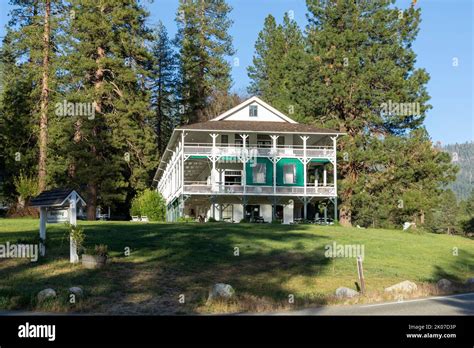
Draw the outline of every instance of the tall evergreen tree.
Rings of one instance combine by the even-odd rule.
[[[303,38],[295,23],[286,17],[282,25],[277,25],[273,17],[268,17],[257,41],[254,65],[248,70],[252,82],[249,91],[258,94],[284,112],[295,112],[294,118],[300,121],[335,129],[348,134],[339,140],[338,172],[341,178],[339,185],[339,196],[342,200],[340,218],[342,224],[350,225],[354,217],[365,224],[379,222],[395,224],[408,217],[421,220],[427,210],[434,202],[430,199],[421,199],[423,189],[426,195],[436,195],[438,186],[452,179],[453,170],[448,157],[438,153],[421,128],[429,106],[426,85],[429,77],[425,70],[415,68],[416,56],[411,47],[418,31],[420,12],[412,6],[405,10],[395,8],[393,0],[371,1],[333,0],[307,0],[309,25]],[[394,172],[396,167],[392,162],[397,152],[428,161],[424,168],[416,160],[397,164],[402,170]],[[397,185],[387,173],[398,176],[403,184]],[[402,109],[393,110],[391,105],[402,105]],[[398,208],[400,202],[407,202],[404,209]]]
[[[35,133],[36,120],[32,116],[34,108],[34,102],[32,96],[34,88],[31,71],[25,67],[28,63],[18,59],[18,51],[14,39],[15,33],[8,29],[3,41],[0,58],[2,66],[0,104],[0,168],[3,178],[3,192],[5,199],[11,201],[16,194],[13,179],[22,171],[27,175],[36,175],[37,145]]]
[[[176,98],[177,76],[177,57],[168,36],[165,26],[160,21],[154,33],[153,42],[151,49],[153,57],[150,68],[151,100],[152,109],[155,114],[154,122],[154,126],[157,138],[157,146],[160,157],[165,149],[174,127],[180,123],[177,117]]]
[[[253,65],[248,68],[251,83],[248,89],[249,93],[260,96],[272,105],[296,119],[304,121],[300,104],[302,100],[301,95],[295,93],[301,87],[301,83],[307,83],[305,69],[308,64],[307,60],[309,56],[305,51],[305,39],[297,23],[286,12],[282,24],[278,25],[274,17],[270,15],[265,19],[264,26],[258,37],[255,47],[255,54],[253,60]]]
[[[63,154],[57,158],[70,168],[68,178],[62,178],[84,189],[86,193],[88,219],[95,219],[96,208],[98,204],[112,204],[122,202],[136,190],[143,189],[151,184],[150,180],[157,161],[156,145],[149,108],[149,97],[146,86],[146,64],[151,58],[145,44],[151,37],[145,23],[147,13],[136,0],[71,0],[71,22],[69,27],[70,45],[66,55],[68,80],[64,89],[65,100],[76,105],[92,105],[87,114],[75,112],[57,115],[63,120],[62,129],[58,136],[58,150]]]
[[[228,32],[232,22],[228,17],[231,7],[223,0],[206,1],[202,0],[180,0],[177,17],[178,31],[176,42],[179,48],[180,60],[179,72],[180,78],[179,90],[181,123],[191,123],[207,119],[206,110],[210,103],[212,94],[216,92],[225,94],[229,91],[232,82],[230,74],[231,70],[230,64],[225,60],[226,56],[234,55],[234,50],[232,46],[232,40]]]
[[[10,166],[7,171],[12,175],[19,174],[17,170],[20,163],[27,164],[27,173],[38,177],[41,191],[45,188],[48,178],[46,174],[47,156],[47,137],[50,90],[54,89],[55,83],[54,71],[56,60],[56,49],[60,35],[58,14],[62,8],[62,3],[58,0],[11,0],[11,4],[13,8],[10,13],[11,19],[8,24],[6,37],[3,43],[2,56],[4,67],[8,67],[2,77],[5,88],[1,91],[4,102],[2,107],[5,108],[3,116],[7,125],[10,112],[19,107],[22,109],[15,117],[17,124],[28,125],[32,126],[12,132],[5,130],[5,147],[11,139],[13,144],[23,137],[23,144],[28,143],[31,150],[27,156],[22,156],[21,150],[17,165]],[[24,160],[30,156],[36,157],[36,164]],[[11,104],[13,96],[16,100],[17,106]]]
[[[39,192],[43,191],[46,187],[47,174],[46,170],[47,164],[48,128],[48,107],[50,99],[49,88],[50,69],[51,39],[51,0],[44,0],[43,19],[42,48],[42,62],[41,69],[42,73],[41,80],[40,108],[39,131],[39,148],[38,171],[38,176]]]

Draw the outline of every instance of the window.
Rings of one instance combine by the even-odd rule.
[[[253,183],[262,184],[264,184],[266,181],[266,165],[263,163],[257,163],[253,168]]]
[[[277,140],[277,145],[280,146],[284,146],[285,144],[285,136],[282,135],[278,137]]]
[[[263,134],[258,134],[257,137],[257,147],[271,147],[272,145],[272,141],[269,135]]]
[[[296,181],[296,166],[293,164],[288,164],[283,166],[283,180],[284,184],[294,184]]]
[[[241,171],[225,170],[224,179],[225,182],[223,183],[226,185],[241,185],[242,177],[242,173]]]
[[[224,146],[228,146],[228,135],[221,135],[221,145]]]
[[[249,108],[249,116],[252,117],[257,117],[258,115],[258,106],[256,105],[250,105]]]
[[[235,134],[235,145],[241,147],[243,146],[243,141],[241,136],[239,135],[241,134]],[[247,137],[246,140],[246,146],[249,147],[249,137]]]

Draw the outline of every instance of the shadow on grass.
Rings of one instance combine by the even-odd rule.
[[[435,270],[432,277],[436,280],[445,279],[452,281],[455,285],[452,292],[474,292],[474,284],[466,284],[466,279],[463,279],[458,275],[463,274],[468,276],[466,277],[474,277],[474,254],[464,250],[459,250],[459,254],[457,256],[453,255],[451,263],[447,267],[435,266]],[[474,311],[474,304],[472,300],[472,296],[466,295],[458,295],[460,296],[438,299],[436,301],[450,306],[456,308],[458,314],[469,315],[473,315]]]
[[[205,302],[210,287],[216,283],[230,283],[238,293],[258,297],[266,297],[276,301],[288,300],[289,290],[284,284],[294,276],[315,276],[324,272],[330,260],[324,257],[323,250],[326,237],[305,232],[305,227],[260,225],[202,224],[158,224],[102,223],[84,223],[87,245],[108,244],[112,262],[103,270],[85,270],[79,265],[68,264],[68,244],[64,242],[64,229],[52,228],[48,231],[50,240],[47,257],[35,265],[26,263],[0,268],[0,277],[8,280],[0,290],[0,296],[20,296],[31,301],[29,308],[21,308],[25,303],[20,300],[19,309],[42,309],[35,306],[34,294],[47,287],[56,288],[66,299],[69,286],[82,286],[87,298],[77,306],[69,306],[61,310],[117,314],[165,314],[196,313],[196,308]],[[45,268],[41,275],[32,271],[35,266]],[[131,256],[125,256],[126,247],[131,249]],[[185,303],[180,303],[180,295],[184,295]]]

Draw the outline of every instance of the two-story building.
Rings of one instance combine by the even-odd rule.
[[[327,205],[320,202],[331,202],[335,218],[337,218],[336,142],[340,132],[298,123],[258,98],[253,97],[210,121],[177,127],[173,132],[154,179],[157,183],[157,190],[163,195],[167,205],[167,221],[175,221],[180,217],[190,217],[202,220],[213,219],[235,222],[244,220],[269,222],[275,219],[281,219],[283,223],[291,223],[296,219],[327,219]]]

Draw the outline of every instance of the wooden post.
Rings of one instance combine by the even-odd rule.
[[[40,207],[40,239],[45,242],[46,236],[46,228],[47,212],[47,208],[45,207]],[[39,246],[40,250],[40,254],[41,256],[45,256],[45,244],[41,241]]]
[[[76,195],[77,194],[73,193],[69,201],[69,215],[70,221],[69,221],[71,225],[76,226],[77,224],[76,199]],[[79,262],[79,257],[77,253],[77,246],[75,242],[71,237],[70,239],[70,261],[71,263],[75,263]]]
[[[365,281],[363,273],[362,259],[361,256],[358,256],[357,259],[357,265],[358,275],[360,283],[361,289],[361,293],[364,294],[365,292]]]

